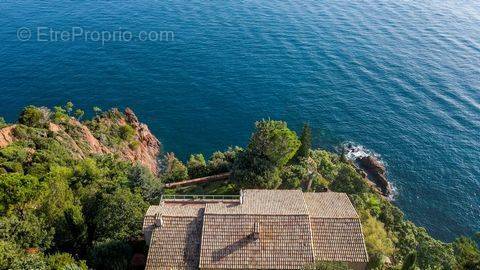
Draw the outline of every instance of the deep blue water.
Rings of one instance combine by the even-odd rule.
[[[477,1],[430,0],[420,1],[387,0],[383,1],[315,0],[289,1],[199,1],[144,1],[64,1],[2,0],[0,6],[0,115],[13,122],[21,109],[28,104],[53,106],[71,100],[79,107],[87,109],[97,106],[104,108],[131,106],[161,140],[167,151],[173,151],[183,158],[194,151],[207,153],[233,145],[245,145],[252,130],[254,121],[264,118],[283,119],[298,131],[304,121],[314,126],[316,146],[332,147],[344,141],[353,141],[379,153],[388,166],[389,176],[399,192],[397,203],[411,219],[441,239],[450,240],[461,233],[469,235],[480,230],[480,5]],[[49,42],[35,42],[37,26],[60,31],[80,27],[86,31],[112,31],[122,29],[137,33],[141,31],[173,31],[175,40],[158,42],[99,42],[82,40]],[[33,41],[20,42],[16,37],[19,27],[31,28]]]

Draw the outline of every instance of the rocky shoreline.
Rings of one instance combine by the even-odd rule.
[[[346,151],[348,159],[356,166],[359,171],[377,192],[385,197],[390,198],[393,196],[393,188],[391,184],[388,180],[386,174],[386,167],[377,156],[372,153],[363,149],[363,147],[355,146],[349,143],[343,147],[343,151]]]

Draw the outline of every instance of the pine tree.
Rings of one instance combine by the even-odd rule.
[[[311,148],[312,142],[312,133],[311,129],[309,125],[305,123],[303,127],[300,139],[301,144],[296,154],[295,158],[298,162],[301,158],[305,158],[309,156],[309,152]]]

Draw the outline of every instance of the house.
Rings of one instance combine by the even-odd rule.
[[[146,270],[163,269],[300,269],[315,261],[337,261],[346,262],[355,270],[365,269],[368,259],[359,217],[346,194],[330,192],[316,193],[304,193],[299,190],[243,190],[239,196],[164,196],[159,205],[149,207],[144,220],[143,229],[149,249]]]

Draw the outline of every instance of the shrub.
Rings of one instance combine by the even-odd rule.
[[[196,155],[191,155],[188,162],[187,163],[187,167],[188,173],[190,178],[195,178],[202,177],[208,175],[208,173],[204,156],[201,154],[194,154]]]
[[[143,199],[138,193],[133,193],[128,189],[120,189],[112,194],[105,194],[97,205],[98,211],[94,221],[96,230],[95,229],[96,239],[112,239],[123,240],[129,237],[133,237],[141,235],[141,227],[137,224],[141,224],[146,210],[147,210],[148,206]]]
[[[81,120],[85,114],[86,113],[82,110],[80,109],[76,109],[78,110],[75,110],[74,116],[78,119],[76,120]]]
[[[305,270],[350,270],[349,265],[343,262],[322,262],[320,261],[306,267]]]
[[[272,189],[278,188],[281,184],[280,172],[279,168],[274,166],[266,159],[259,157],[249,152],[242,152],[238,157],[234,165],[232,172],[232,177],[240,188],[249,188]]]
[[[122,140],[127,141],[131,141],[135,135],[136,131],[135,130],[133,127],[127,124],[127,125],[120,126],[118,129],[118,135]]]
[[[175,182],[188,179],[188,172],[187,168],[181,161],[177,159],[173,153],[167,153],[164,159],[163,164],[164,168],[164,172],[162,175],[162,179],[164,183],[168,183]]]
[[[44,114],[44,112],[40,109],[36,107],[32,106],[28,106],[22,111],[19,119],[19,123],[30,127],[43,127],[45,123]]]
[[[87,270],[87,266],[84,261],[78,262],[69,254],[67,253],[57,253],[50,255],[47,259],[47,263],[50,269],[73,270]]]
[[[95,243],[94,247],[89,253],[89,266],[94,269],[116,270],[119,269],[129,269],[130,261],[133,255],[133,250],[127,242],[118,240],[111,240],[109,239],[104,241]]]
[[[129,144],[129,148],[134,151],[139,149],[140,145],[141,144],[137,141],[131,141]]]
[[[35,248],[46,249],[51,247],[53,238],[54,229],[47,225],[44,218],[36,216],[33,211],[22,211],[24,212],[20,215],[11,214],[0,217],[0,231],[1,239],[15,243],[18,247],[23,249],[30,248]]]
[[[331,190],[338,192],[344,192],[350,194],[358,194],[366,192],[369,189],[365,181],[357,172],[352,166],[348,164],[342,163],[339,168],[338,173],[335,178],[331,185]]]
[[[54,109],[53,117],[53,121],[56,123],[62,123],[66,121],[69,117],[66,110],[63,108],[59,106],[55,106]]]
[[[7,124],[2,116],[1,118],[0,116],[0,128],[2,128],[6,126],[7,126]]]
[[[458,266],[464,269],[473,269],[477,270],[480,269],[480,251],[476,243],[472,239],[465,237],[460,237],[455,240],[453,244],[454,252],[456,259],[458,263]]]
[[[207,169],[209,173],[211,175],[223,173],[230,171],[237,157],[238,153],[242,152],[243,150],[242,148],[238,147],[230,147],[227,151],[223,152],[218,151],[213,153],[209,160],[207,164]]]
[[[415,252],[413,252],[406,256],[406,257],[403,262],[401,270],[415,270],[416,268],[416,264],[417,256]]]
[[[129,178],[133,188],[140,188],[142,195],[148,203],[153,203],[158,202],[159,199],[163,190],[163,184],[160,179],[156,177],[147,169],[141,165],[137,164],[130,169],[128,177]]]
[[[39,195],[40,184],[37,178],[32,176],[20,174],[21,173],[9,173],[0,175],[0,213],[5,212],[16,209],[21,210],[25,209],[28,202]]]
[[[373,217],[368,214],[363,214],[362,219],[362,226],[365,239],[365,242],[370,259],[369,265],[374,269],[380,267],[384,263],[384,259],[387,258],[393,254],[395,250],[394,248],[394,244],[390,238],[382,223]]]

